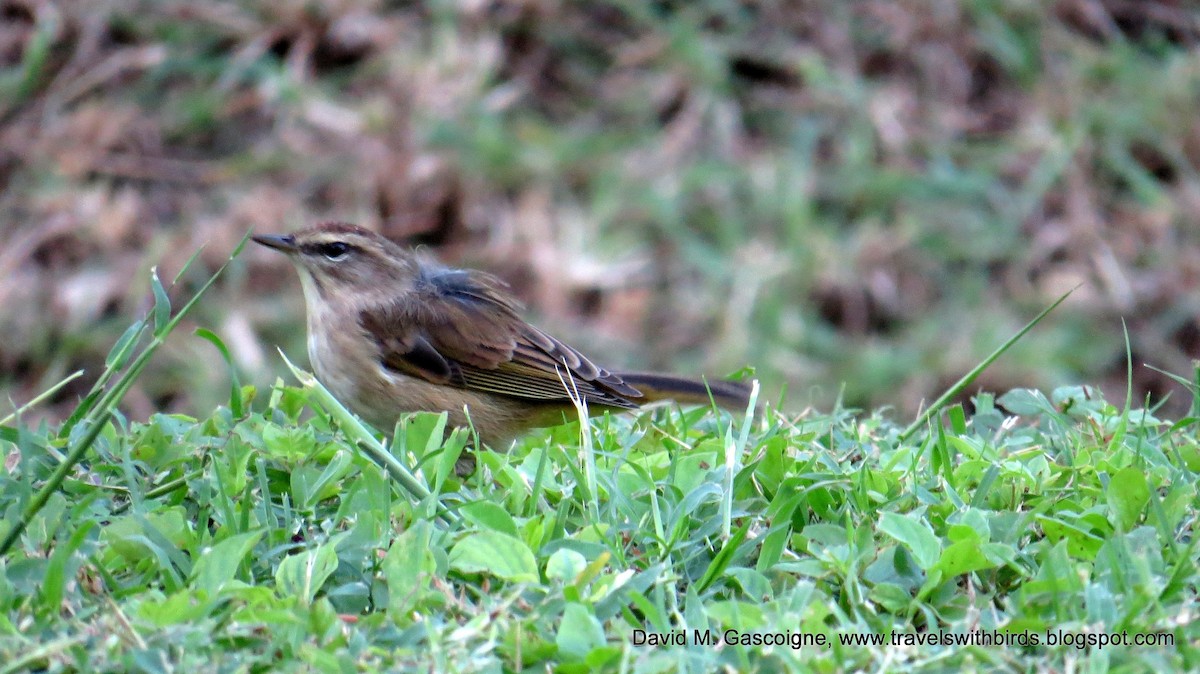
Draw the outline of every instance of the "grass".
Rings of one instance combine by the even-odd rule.
[[[0,398],[34,402],[0,424],[0,671],[745,671],[1182,671],[1198,669],[1196,504],[1200,449],[1198,377],[1178,377],[1200,352],[1194,273],[1200,263],[1197,11],[1183,3],[909,3],[821,0],[799,13],[756,2],[196,4],[112,2],[6,5],[0,58]],[[749,423],[709,410],[662,409],[533,432],[508,454],[485,454],[466,482],[453,476],[464,434],[445,440],[438,417],[413,418],[386,448],[297,369],[293,378],[269,346],[302,353],[300,292],[282,260],[250,254],[205,286],[247,229],[283,231],[325,219],[344,219],[432,245],[449,261],[487,268],[511,280],[539,322],[613,365],[718,373],[752,363],[764,380],[766,409]],[[976,381],[972,399],[950,386],[1043,307],[1082,281],[1080,291]],[[788,645],[696,644],[696,636],[781,635]],[[1006,646],[907,644],[970,634],[1026,641]],[[1099,645],[1109,634],[1155,635],[1158,645]],[[686,645],[638,645],[639,633],[685,636]],[[948,387],[959,394],[925,418],[918,411]]]
[[[301,385],[234,386],[226,403],[201,418],[163,414],[132,422],[114,409],[141,361],[178,323],[164,287],[156,283],[157,307],[129,333],[151,326],[155,338],[142,347],[134,336],[117,345],[102,387],[67,425],[3,426],[0,504],[10,542],[0,555],[0,671],[365,671],[388,669],[451,671],[952,671],[1185,670],[1197,668],[1199,558],[1195,536],[1200,440],[1195,416],[1172,423],[1132,404],[1110,405],[1092,386],[976,395],[969,419],[960,405],[945,409],[939,423],[909,431],[889,415],[846,409],[785,415],[769,403],[748,421],[705,409],[655,411],[575,422],[533,433],[507,454],[482,453],[476,474],[460,482],[452,469],[466,439],[459,433],[443,441],[444,418],[421,414],[400,425],[390,453],[307,374],[296,370]],[[1009,644],[949,645],[972,634]],[[1109,639],[1153,639],[1151,646]],[[16,536],[17,512],[28,525]]]

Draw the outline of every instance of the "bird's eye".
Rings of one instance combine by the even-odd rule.
[[[350,246],[343,242],[335,241],[319,245],[318,251],[328,259],[332,261],[339,261],[346,258],[350,250]]]

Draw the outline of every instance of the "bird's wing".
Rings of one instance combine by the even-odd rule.
[[[435,383],[534,401],[569,402],[573,393],[594,404],[628,408],[637,408],[641,393],[613,373],[597,366],[576,350],[520,319],[520,305],[511,297],[503,281],[482,272],[429,267],[422,270],[414,290],[382,304],[365,308],[359,313],[358,324],[378,345],[381,361],[386,368]]]

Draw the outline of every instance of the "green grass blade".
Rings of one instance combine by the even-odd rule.
[[[156,314],[156,327],[154,337],[142,350],[112,387],[102,394],[92,407],[82,414],[78,423],[87,423],[89,428],[54,470],[50,477],[29,502],[19,517],[4,534],[4,538],[0,542],[0,555],[6,554],[33,518],[46,504],[53,493],[59,488],[66,477],[83,458],[111,418],[116,408],[165,339],[227,268],[244,247],[250,233],[248,232],[226,261],[195,293],[171,320],[160,320]],[[99,380],[107,382],[114,374],[117,368],[110,364]],[[124,348],[131,348],[137,340],[129,338]],[[161,288],[155,271],[151,283]],[[135,332],[131,329],[123,336],[122,341]],[[81,406],[91,405],[91,400],[85,399]],[[162,300],[156,296],[156,311]],[[113,359],[114,363],[121,361],[122,357]]]
[[[0,425],[9,423],[23,414],[51,397],[69,383],[79,377],[83,374],[83,370],[77,370],[53,385],[2,419],[0,419]]]
[[[414,505],[429,498],[432,492],[376,439],[374,435],[327,390],[312,374],[298,368],[280,350],[280,355],[297,380],[307,389],[315,402],[336,421],[343,432],[371,459],[385,470],[389,475],[415,498]],[[434,499],[435,507],[441,517],[451,522],[458,522],[458,516],[446,509],[440,500]]]
[[[210,330],[203,328],[197,328],[193,334],[213,344],[218,350],[226,363],[230,373],[231,387],[229,403],[232,414],[236,418],[241,418],[244,413],[242,406],[241,384],[237,373],[237,369],[230,352],[223,340]]]
[[[727,430],[725,444],[725,467],[726,471],[724,489],[721,506],[722,534],[723,539],[729,541],[731,534],[731,528],[733,489],[734,478],[741,469],[742,460],[745,456],[760,390],[760,383],[756,378],[751,385],[751,390],[743,423],[736,441],[732,438],[732,425]]]
[[[0,556],[6,554],[33,518],[46,504],[52,495],[58,488],[71,470],[77,465],[100,434],[112,415],[112,410],[108,409],[90,425],[87,432],[72,448],[65,458],[55,469],[48,480],[29,502],[19,517],[4,534],[4,538],[0,542]]]
[[[953,385],[944,393],[923,413],[899,435],[901,440],[907,440],[914,433],[923,426],[951,400],[966,388],[996,360],[1070,296],[1078,286],[1076,286],[1061,296],[1039,314]]]
[[[154,318],[155,333],[160,333],[167,324],[170,319],[171,313],[171,307],[169,297],[158,275],[157,267],[151,267],[151,286],[154,298],[154,303],[152,311]]]

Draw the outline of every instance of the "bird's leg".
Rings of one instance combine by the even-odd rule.
[[[475,437],[473,433],[469,433],[466,444],[456,461],[455,466],[455,475],[461,479],[465,479],[475,472],[477,465],[475,453],[482,446],[480,441]],[[443,447],[448,443],[452,434],[458,429],[448,425],[443,432]]]
[[[476,468],[476,463],[475,451],[473,447],[469,447],[463,451],[457,460],[455,466],[455,474],[460,478],[465,479],[475,472]]]

